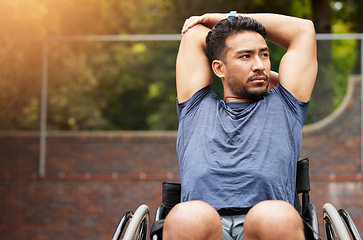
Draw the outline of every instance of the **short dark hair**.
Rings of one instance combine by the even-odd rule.
[[[211,30],[208,34],[206,38],[206,54],[211,64],[216,59],[223,60],[223,55],[226,48],[226,44],[225,42],[228,37],[240,32],[247,31],[253,31],[259,33],[265,40],[266,36],[266,32],[264,26],[256,20],[252,18],[248,17],[236,16],[238,17],[231,17],[222,20],[217,23]]]

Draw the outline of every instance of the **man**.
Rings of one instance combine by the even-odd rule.
[[[296,178],[296,165],[300,153],[302,138],[302,128],[308,112],[308,104],[317,74],[316,40],[314,27],[311,21],[275,14],[256,14],[242,15],[233,13],[229,18],[227,14],[208,14],[187,19],[182,30],[183,35],[178,53],[176,69],[179,127],[177,145],[182,191],[182,202],[172,209],[165,221],[164,230],[164,239],[292,239],[304,239],[303,226],[300,216],[293,207]],[[278,78],[279,84],[275,83],[277,76],[270,71],[269,49],[264,38],[287,49],[280,63]],[[212,72],[221,79],[224,89],[224,100],[219,99],[210,88],[212,81]]]

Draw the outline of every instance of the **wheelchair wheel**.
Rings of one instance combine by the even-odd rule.
[[[114,233],[112,240],[119,240],[121,236],[124,232],[124,230],[127,224],[132,217],[133,212],[129,211],[125,213],[121,219]]]
[[[323,217],[326,233],[327,239],[330,240],[350,240],[350,237],[342,220],[339,214],[333,205],[329,203],[326,203],[323,207]]]
[[[149,233],[150,222],[149,209],[147,205],[141,205],[135,212],[135,213],[132,218],[127,229],[126,230],[123,240],[146,240]]]
[[[362,240],[356,227],[352,219],[348,213],[348,212],[343,209],[340,209],[338,212],[340,216],[341,216],[349,230],[350,233],[353,239],[354,240]]]

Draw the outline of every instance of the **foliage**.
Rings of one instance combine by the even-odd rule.
[[[38,53],[41,52],[41,46],[39,44],[27,42],[23,43],[18,42],[2,41],[2,51],[0,51],[0,123],[1,129],[8,130],[24,130],[37,129],[39,124],[38,114],[39,115],[40,80],[41,78],[40,57]],[[21,49],[26,47],[28,51],[16,51],[16,49]]]
[[[161,42],[74,42],[55,41],[54,36],[83,35],[133,34],[178,33],[185,19],[192,15],[198,15],[208,12],[227,12],[232,9],[248,12],[271,12],[287,14],[308,18],[312,17],[311,0],[263,0],[245,1],[231,0],[227,1],[217,0],[110,0],[106,1],[100,0],[22,0],[14,1],[0,0],[0,41],[2,48],[0,55],[0,130],[39,130],[40,93],[43,40],[49,39],[48,96],[48,130],[168,130],[177,128],[175,81],[175,61],[179,41]],[[333,82],[335,94],[335,105],[339,105],[346,87],[346,79],[354,66],[356,59],[355,49],[356,43],[352,42],[337,42],[333,44],[333,63],[335,70]],[[344,6],[350,6],[340,11],[334,8],[333,31],[338,32],[349,32],[355,27],[354,16],[356,6],[350,1],[341,1]],[[278,63],[285,50],[270,44],[272,69],[278,71]],[[215,80],[212,87],[222,95],[220,82]]]

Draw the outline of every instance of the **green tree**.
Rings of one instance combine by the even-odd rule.
[[[4,93],[0,99],[2,108],[3,121],[2,128],[6,130],[17,129],[38,129],[40,94],[40,86],[41,42],[37,42],[37,49],[31,46],[26,48],[23,39],[39,40],[47,36],[78,35],[155,33],[164,31],[160,24],[167,11],[169,1],[164,0],[154,1],[147,0],[137,1],[100,1],[96,0],[78,1],[42,1],[32,0],[22,4],[20,2],[2,1],[0,7],[4,21],[0,21],[5,26],[1,35],[7,37],[0,39],[8,44],[1,44],[6,47],[2,52],[1,86]],[[105,44],[98,43],[92,44],[78,44],[59,42],[50,42],[49,61],[48,128],[61,130],[94,129],[148,129],[148,113],[151,109],[148,100],[149,84],[156,84],[150,81],[149,75],[153,72],[152,56],[164,52],[164,45],[157,49],[138,43],[129,43],[125,45]],[[18,37],[22,42],[18,45],[12,41]],[[18,52],[14,57],[11,52]],[[36,61],[27,60],[36,58]]]
[[[177,123],[175,108],[175,60],[178,48],[178,42],[68,42],[54,41],[56,36],[81,35],[179,33],[185,19],[192,15],[198,15],[208,12],[228,12],[235,9],[241,12],[268,12],[279,13],[314,19],[318,29],[322,26],[331,27],[334,32],[350,32],[363,26],[356,21],[363,16],[358,14],[362,9],[362,0],[323,1],[299,0],[282,0],[278,1],[266,0],[243,1],[235,0],[224,1],[220,0],[111,0],[107,1],[99,0],[46,0],[11,1],[0,0],[0,40],[2,47],[0,54],[0,123],[2,130],[35,130],[39,128],[40,83],[41,76],[42,40],[49,39],[49,70],[48,129],[61,130],[114,129],[126,130],[141,129],[176,129]],[[333,86],[332,102],[337,106],[344,93],[343,88],[352,67],[356,63],[354,58],[343,65],[338,60],[348,53],[353,54],[357,43],[348,43],[335,42],[326,48],[329,54],[332,48],[334,53],[326,58],[335,71],[328,71],[332,76],[333,81],[328,77],[326,83],[328,88]],[[281,48],[271,45],[271,53],[272,68],[277,71],[279,61],[284,52]],[[330,21],[326,14],[315,14],[319,3],[325,3],[324,10],[330,11]],[[215,80],[213,86],[217,92],[222,93],[219,80]],[[319,96],[327,95],[315,93],[314,101],[319,102]]]

